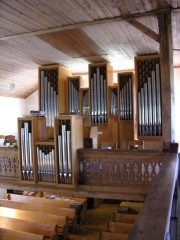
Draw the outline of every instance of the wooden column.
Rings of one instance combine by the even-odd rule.
[[[159,34],[160,50],[161,72],[161,80],[162,102],[162,120],[163,140],[164,148],[167,148],[169,142],[175,141],[174,140],[174,134],[175,136],[174,129],[174,86],[173,65],[173,58],[172,37],[172,27],[171,16],[172,10],[170,9],[164,9],[166,10],[161,10],[158,14]]]

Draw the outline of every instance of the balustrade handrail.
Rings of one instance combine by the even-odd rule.
[[[169,232],[169,227],[171,210],[174,192],[175,190],[175,186],[178,174],[178,166],[179,162],[177,154],[169,154],[167,153],[163,162],[161,169],[153,184],[149,193],[146,198],[143,208],[140,212],[138,219],[136,221],[132,231],[129,236],[128,240],[166,240]]]

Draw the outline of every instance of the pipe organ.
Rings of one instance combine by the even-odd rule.
[[[23,123],[22,121],[20,132],[20,140],[21,144],[20,146],[21,150],[22,168],[22,179],[25,180],[29,180],[33,181],[34,179],[34,169],[33,158],[32,139],[32,135],[31,122],[29,121],[24,121]]]
[[[57,164],[57,181],[60,186],[71,187],[75,187],[76,183],[77,175],[76,175],[77,153],[77,149],[83,147],[83,117],[82,117],[78,115],[62,115],[55,118],[55,127],[54,131],[55,137],[55,149],[56,153],[55,153]]]
[[[90,96],[91,118],[91,125],[107,125],[108,123],[108,112],[107,108],[108,104],[107,89],[107,87],[109,83],[109,78],[110,72],[109,70],[110,66],[106,64],[90,64],[89,67],[89,76]]]
[[[110,110],[110,116],[114,116],[114,117],[118,115],[118,91],[117,87],[110,87],[109,90],[109,94]]]
[[[35,145],[37,140],[43,140],[47,139],[46,118],[44,117],[26,117],[22,118],[18,118],[18,126],[19,146],[19,150],[20,172],[21,180],[25,180],[27,182],[36,182],[37,178],[36,177],[36,162],[37,164],[36,157],[36,153],[35,151],[36,147]]]
[[[56,178],[55,159],[54,146],[52,145],[46,145],[40,144],[38,143],[36,148],[37,152],[37,174],[38,182],[49,182],[54,183],[56,182]]]
[[[46,112],[46,117],[26,117],[18,119],[19,150],[20,162],[20,177],[22,181],[38,183],[50,183],[65,187],[75,188],[77,181],[77,148],[83,148],[83,133],[88,134],[86,130],[93,126],[98,126],[98,130],[101,134],[98,146],[102,146],[104,142],[117,142],[121,149],[128,149],[128,141],[135,138],[137,129],[139,138],[140,137],[162,136],[162,119],[160,61],[159,56],[156,55],[152,56],[143,56],[135,58],[135,64],[136,84],[134,83],[133,72],[128,72],[118,73],[118,81],[117,86],[112,83],[112,67],[107,63],[89,64],[89,88],[80,88],[80,77],[70,77],[68,71],[58,65],[44,66],[39,68],[39,98],[40,110]],[[50,141],[48,132],[50,126],[52,128],[51,139]],[[137,95],[133,95],[135,86]],[[66,112],[73,113],[72,115],[65,115]],[[60,73],[63,78],[60,79]]]
[[[39,104],[40,110],[45,112],[46,119],[46,123],[48,128],[53,128],[54,126],[54,117],[58,116],[61,112],[62,113],[68,112],[68,99],[67,82],[67,78],[71,76],[71,74],[70,70],[60,65],[49,65],[47,66],[43,66],[39,67]]]
[[[133,103],[132,78],[132,74],[130,73],[123,73],[118,75],[119,94],[119,114],[120,120],[133,120]]]
[[[54,125],[54,116],[57,116],[58,114],[58,69],[41,69],[40,72],[40,91],[41,95],[40,106],[40,110],[45,112],[45,114],[47,121],[47,127],[53,127]]]
[[[80,78],[78,77],[69,77],[68,80],[68,88],[69,104],[69,113],[78,114],[79,114],[80,110]]]
[[[59,120],[58,135],[57,139],[58,145],[58,157],[59,175],[59,179],[60,183],[72,183],[72,178],[71,180],[72,174],[72,167],[71,148],[71,131],[70,120]]]
[[[161,108],[162,110],[161,101],[161,89],[160,66],[160,59],[156,55],[156,57],[140,59],[136,58],[136,67],[137,81],[138,103],[138,132],[139,136],[162,136],[162,117]]]

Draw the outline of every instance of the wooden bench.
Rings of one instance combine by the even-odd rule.
[[[43,204],[48,205],[46,204],[53,206],[59,207],[70,208],[73,203],[75,203],[75,201],[68,199],[64,200],[66,199],[59,199],[57,200],[53,199],[49,199],[42,197],[43,198],[37,197],[27,196],[15,194],[8,194],[7,199],[10,200],[16,201],[19,202],[26,202]],[[77,201],[76,203],[78,204]],[[80,202],[79,204],[81,204]]]
[[[78,213],[77,208],[79,208],[83,205],[79,202],[77,202],[73,200],[69,199],[62,199],[62,198],[57,200],[53,199],[42,198],[38,197],[34,197],[21,195],[13,194],[8,194],[7,198],[9,199],[7,200],[11,200],[19,202],[23,202],[36,204],[47,205],[56,207],[71,208],[76,209],[77,215]]]
[[[115,233],[113,232],[101,231],[103,232],[100,232],[99,236],[99,240],[128,240],[128,234]]]
[[[57,225],[58,227],[58,234],[62,234],[64,238],[68,238],[67,225],[67,217],[63,216],[58,216],[50,214],[45,214],[47,213],[29,211],[16,209],[11,208],[3,207],[0,206],[0,216],[5,217],[15,218],[16,219],[28,221],[36,223],[40,223],[52,225]]]
[[[49,199],[48,198],[40,197],[34,197],[21,195],[13,194],[8,194],[7,198],[10,200],[24,202],[34,202],[47,205],[47,204],[55,207],[72,208],[77,210],[78,223],[80,223],[84,222],[87,208],[87,200],[83,198],[77,198],[77,200],[68,198]]]
[[[45,240],[46,238],[45,236],[31,233],[19,231],[15,231],[7,229],[0,228],[0,239],[3,240]]]
[[[131,231],[133,227],[133,224],[129,223],[125,223],[117,222],[109,221],[107,224],[107,231],[120,233],[125,234],[129,234]]]
[[[54,215],[60,216],[64,216],[68,218],[68,226],[72,227],[74,231],[75,228],[76,230],[77,219],[76,210],[74,209],[69,208],[65,208],[50,206],[40,204],[36,203],[31,204],[26,202],[21,202],[11,201],[4,199],[0,199],[0,206],[5,207],[17,209],[30,211],[41,212]]]
[[[48,237],[53,240],[57,240],[58,233],[57,230],[57,225],[44,224],[36,222],[32,222],[13,218],[5,217],[0,216],[0,228],[16,231],[19,231],[31,233],[46,236],[44,237]]]
[[[138,216],[139,215],[131,214],[123,214],[114,212],[112,215],[112,220],[115,222],[130,223],[134,223],[136,220]]]
[[[142,208],[144,204],[145,203],[139,202],[129,202],[123,201],[120,204],[119,208],[118,206],[118,212],[121,213],[137,214],[139,214],[139,213]]]

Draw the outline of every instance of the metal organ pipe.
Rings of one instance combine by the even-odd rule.
[[[59,171],[59,177],[60,183],[71,183],[72,181],[72,168],[71,149],[71,140],[70,121],[68,120],[60,120],[59,123],[59,134],[57,138],[58,138],[58,153]]]
[[[54,160],[55,162],[54,155],[54,151],[53,146],[47,145],[38,145],[37,148],[37,153],[38,171],[38,181],[41,182],[55,182],[55,167]]]
[[[79,79],[70,79],[69,82],[69,112],[72,113],[78,113],[79,111]]]
[[[116,116],[117,114],[117,89],[110,89],[110,112],[112,116]]]
[[[58,115],[58,95],[57,82],[58,80],[56,74],[56,69],[52,70],[41,70],[40,73],[41,75],[40,80],[40,84],[41,102],[40,100],[41,105],[40,107],[41,111],[45,111],[46,121],[47,126],[49,127],[53,127],[54,125],[54,117]],[[51,76],[49,76],[53,74],[53,77]]]
[[[160,80],[159,67],[159,63],[155,62],[157,63],[154,63],[154,69],[151,70],[147,79],[143,84],[141,88],[138,93],[138,99],[139,119],[139,135],[142,136],[161,136],[162,134],[162,130],[161,109],[161,97]]]
[[[125,80],[124,78],[122,83],[120,82],[120,100],[120,119],[123,120],[131,120],[133,119],[133,115],[132,98],[132,87],[131,80],[130,76],[128,79],[127,76]],[[121,82],[121,79],[120,80]]]
[[[88,116],[89,115],[89,111],[88,98],[88,92],[89,91],[85,90],[83,92],[83,98],[82,102],[83,106],[83,116]]]
[[[33,171],[34,171],[33,167],[32,150],[32,138],[31,127],[29,122],[24,122],[22,123],[21,132],[21,149],[22,157],[21,155],[22,161],[22,176],[23,180],[33,180]]]
[[[105,69],[102,67],[97,68],[93,68],[90,81],[91,100],[91,110],[92,118],[91,116],[92,124],[97,124],[99,125],[107,123],[107,109],[106,111],[107,105],[107,83],[103,72],[101,72]]]

